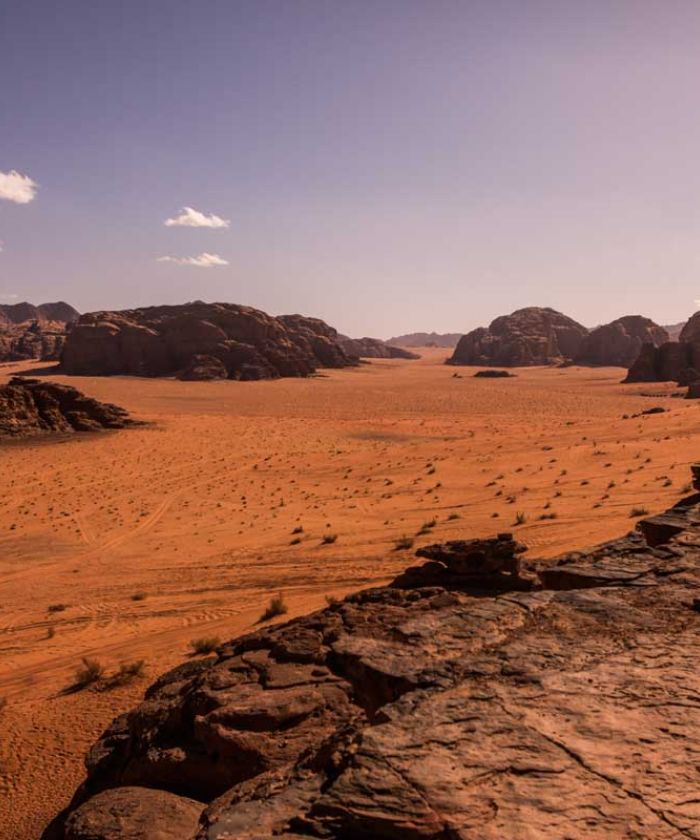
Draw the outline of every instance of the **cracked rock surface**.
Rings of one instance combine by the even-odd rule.
[[[505,534],[493,540],[462,541],[421,551],[427,563],[399,577],[393,586],[359,592],[319,612],[233,640],[208,659],[185,664],[157,680],[137,709],[115,720],[87,756],[88,776],[69,809],[46,830],[44,838],[138,840],[157,836],[199,840],[285,838],[493,840],[507,838],[652,838],[700,838],[700,616],[696,601],[700,579],[700,495],[694,495],[620,540],[541,563],[520,558],[522,547]],[[138,828],[146,813],[162,835]],[[116,808],[137,816],[120,822],[109,817]]]

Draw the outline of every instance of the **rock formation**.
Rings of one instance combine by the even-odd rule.
[[[575,359],[576,363],[587,365],[605,365],[629,367],[638,356],[643,345],[647,344],[657,347],[669,340],[668,332],[649,319],[641,316],[632,315],[619,318],[610,323],[593,329],[583,340]]]
[[[200,301],[183,305],[153,307],[117,312],[100,312],[83,315],[71,329],[61,357],[61,367],[67,374],[88,375],[174,376],[193,367],[193,357],[205,356],[218,360],[225,369],[228,378],[245,380],[310,375],[319,367],[343,367],[354,363],[337,344],[337,332],[320,320],[297,315],[273,317],[254,308],[224,303],[207,304]]]
[[[441,334],[434,332],[417,332],[389,338],[386,343],[393,346],[408,347],[431,347],[454,348],[462,336],[462,333],[453,333]]]
[[[53,361],[58,360],[66,337],[66,324],[58,322],[44,322],[34,321],[17,325],[9,323],[0,326],[0,362],[22,361],[36,359],[47,361]]]
[[[41,304],[37,306],[26,302],[11,304],[0,304],[0,323],[4,322],[16,324],[20,324],[33,321],[71,323],[79,319],[79,313],[67,303],[61,301],[59,302]]]
[[[690,385],[697,380],[696,373],[700,368],[700,312],[696,312],[688,321],[680,332],[678,341],[669,341],[657,346],[647,343],[642,346],[639,353],[630,366],[625,382],[674,381],[683,385]]]
[[[700,723],[698,657],[700,653],[700,493],[683,500],[664,516],[648,518],[629,536],[551,561],[521,561],[523,547],[506,534],[492,540],[459,541],[420,550],[426,563],[403,574],[389,586],[360,592],[313,614],[254,632],[221,646],[215,657],[187,662],[157,680],[136,709],[116,719],[87,755],[87,779],[68,810],[45,831],[44,840],[144,840],[156,836],[194,840],[335,838],[339,840],[431,840],[527,837],[595,839],[700,837],[700,812],[696,805]],[[695,488],[700,490],[700,468],[693,467]]]
[[[79,316],[76,310],[64,302],[51,303],[35,306],[26,302],[10,305],[0,305],[0,362],[22,361],[33,359],[52,361],[59,358],[68,328]]]
[[[29,436],[53,432],[69,433],[123,428],[133,423],[125,410],[115,405],[102,403],[86,396],[74,388],[56,383],[13,376],[7,385],[0,385],[0,438]]]
[[[420,359],[420,355],[400,347],[393,346],[378,339],[365,337],[357,339],[353,339],[343,335],[338,335],[338,342],[347,355],[356,358],[396,358],[410,360]]]
[[[500,367],[555,364],[577,356],[588,330],[572,319],[550,308],[529,307],[495,319],[488,328],[478,328],[463,336],[459,341],[451,358],[447,360],[447,364],[460,365],[495,366]]]

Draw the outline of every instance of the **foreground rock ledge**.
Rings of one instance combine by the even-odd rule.
[[[489,839],[516,838],[700,838],[700,613],[695,611],[700,575],[700,494],[688,497],[664,515],[646,520],[636,532],[588,551],[573,553],[546,563],[522,561],[523,546],[506,533],[493,540],[460,541],[421,550],[425,563],[406,571],[391,586],[359,592],[316,613],[233,640],[207,660],[188,662],[157,680],[138,708],[116,720],[87,755],[88,776],[65,816],[58,817],[43,837],[83,840],[165,837],[216,840],[227,838]],[[695,487],[700,490],[700,467],[694,467]]]

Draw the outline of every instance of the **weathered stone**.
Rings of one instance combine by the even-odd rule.
[[[69,833],[76,820],[102,819],[101,796],[111,796],[124,785],[139,784],[206,802],[196,840],[256,840],[318,838],[365,840],[496,840],[519,837],[577,840],[700,838],[700,812],[696,802],[698,756],[700,752],[700,674],[700,617],[696,607],[700,582],[700,495],[683,499],[664,515],[642,520],[638,531],[588,551],[573,552],[555,560],[529,561],[532,589],[518,592],[520,546],[508,533],[491,540],[457,541],[420,550],[432,575],[460,576],[463,586],[426,585],[425,579],[359,592],[316,613],[230,641],[208,662],[180,667],[158,681],[138,708],[116,720],[88,756],[88,777],[69,810],[65,833],[50,836],[85,839]],[[96,837],[120,840],[134,836],[121,824]],[[473,582],[496,579],[499,586],[472,587]],[[693,465],[694,482],[700,486],[700,465]]]
[[[0,437],[18,437],[53,432],[71,433],[123,428],[134,423],[125,410],[115,405],[102,403],[86,396],[74,388],[53,382],[17,377],[13,377],[8,384],[0,386]]]
[[[550,308],[530,307],[496,318],[487,329],[479,328],[463,336],[459,341],[452,356],[446,364],[459,365],[521,366],[554,364],[577,355],[588,330],[572,319]]]
[[[253,308],[231,304],[195,302],[179,306],[162,306],[116,312],[100,312],[83,315],[71,329],[61,356],[61,366],[66,373],[81,375],[103,375],[124,374],[144,376],[172,376],[185,371],[192,375],[202,373],[202,366],[193,357],[208,357],[207,367],[211,372],[216,358],[230,379],[254,380],[282,376],[308,376],[318,367],[342,367],[353,364],[337,343],[337,332],[320,320],[298,316],[273,317]]]

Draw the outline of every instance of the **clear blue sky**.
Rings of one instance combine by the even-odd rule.
[[[3,0],[0,4],[0,173],[20,172],[39,184],[33,201],[0,200],[0,296],[35,301],[64,298],[83,311],[201,299],[242,302],[276,313],[297,311],[322,317],[345,332],[383,336],[411,330],[464,331],[522,305],[551,305],[590,325],[634,312],[668,323],[690,316],[700,295],[700,2],[694,0],[161,0]],[[231,221],[227,228],[164,226],[186,206]],[[204,267],[157,259],[195,257],[213,253],[227,264]]]

